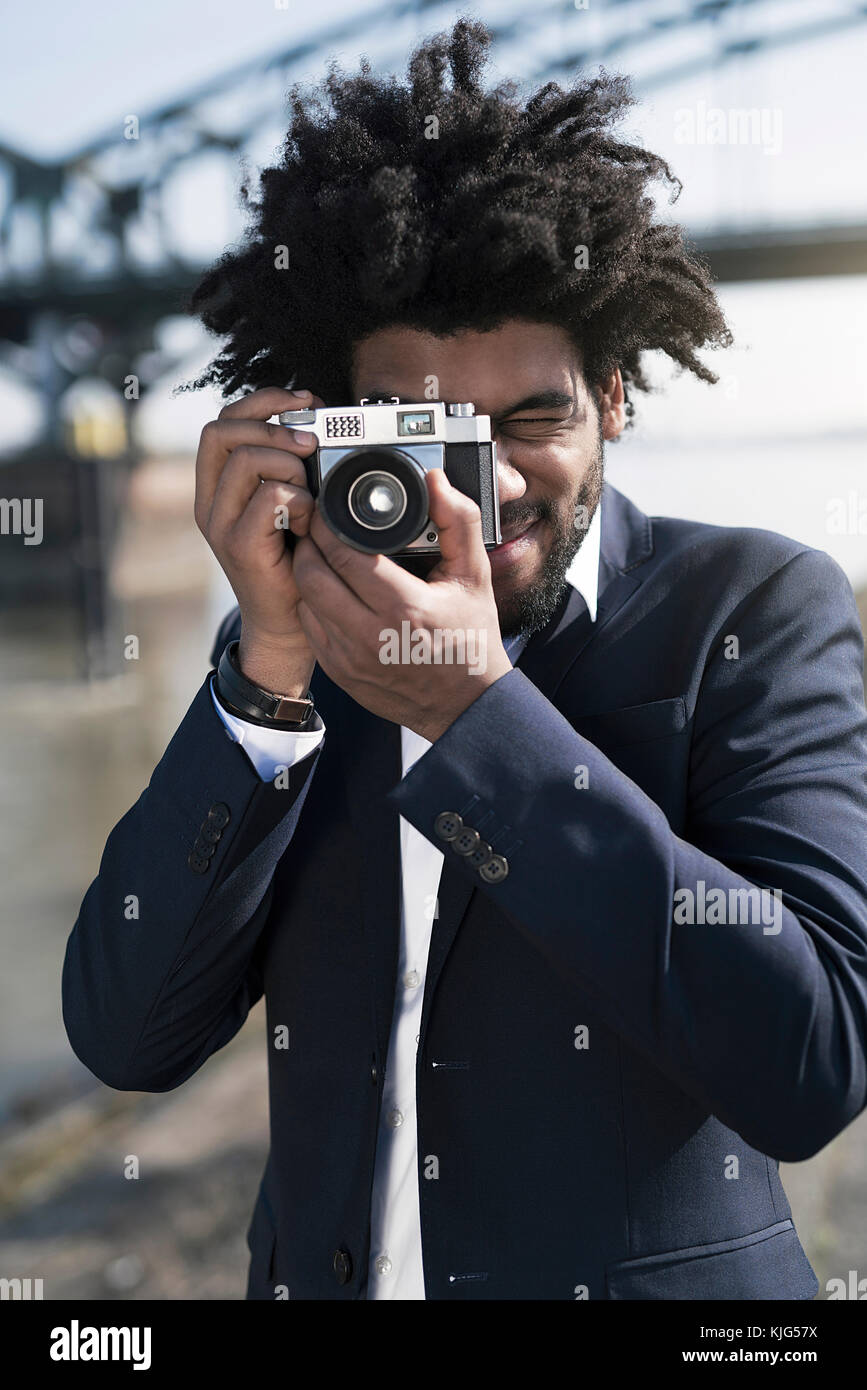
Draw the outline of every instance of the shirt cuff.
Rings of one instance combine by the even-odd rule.
[[[211,681],[211,697],[216,710],[233,741],[239,743],[262,781],[272,782],[278,774],[302,760],[322,742],[325,732],[325,724],[314,709],[309,728],[299,732],[268,728],[248,722],[226,710],[215,696],[212,676]]]

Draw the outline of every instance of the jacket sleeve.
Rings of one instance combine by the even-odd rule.
[[[270,910],[274,869],[293,837],[322,744],[270,784],[261,780],[214,710],[208,677],[198,692],[141,797],[109,834],[97,877],[88,890],[67,945],[62,976],[62,1008],[67,1035],[77,1056],[101,1081],[120,1090],[166,1091],[179,1085],[237,1032],[263,991],[255,951]]]
[[[592,995],[607,1022],[667,1076],[756,1148],[783,1161],[806,1159],[825,1145],[867,1105],[867,739],[862,678],[863,643],[851,589],[840,567],[820,551],[801,551],[763,582],[733,611],[723,632],[739,636],[739,658],[727,661],[723,634],[711,645],[694,707],[685,837],[674,834],[661,808],[569,723],[517,668],[498,679],[458,718],[389,795],[403,816],[440,848],[433,824],[438,813],[475,803],[473,822],[489,811],[521,841],[502,880],[488,885],[469,867],[464,869],[562,975]],[[684,891],[699,892],[765,889],[778,921],[683,922]],[[572,773],[579,764],[589,768],[589,787],[576,791]]]

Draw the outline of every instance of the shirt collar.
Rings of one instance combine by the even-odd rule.
[[[602,506],[601,501],[595,511],[586,535],[567,572],[565,577],[582,596],[586,602],[592,622],[595,622],[597,613],[601,535],[601,516]]]
[[[591,620],[595,623],[597,614],[601,531],[601,516],[602,506],[601,501],[595,511],[586,535],[564,577],[585,599]],[[504,648],[514,664],[527,641],[526,635],[522,633],[504,640]]]

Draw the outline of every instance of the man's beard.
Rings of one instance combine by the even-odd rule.
[[[571,510],[565,518],[547,498],[534,507],[520,503],[508,504],[502,524],[511,526],[540,518],[548,524],[554,536],[540,576],[524,590],[509,597],[499,609],[501,636],[506,639],[522,633],[528,636],[546,626],[555,612],[567,583],[565,576],[584,539],[601,497],[603,481],[603,451],[601,435],[591,466],[577,490]],[[575,527],[573,518],[581,515],[583,525]]]
[[[553,615],[566,585],[566,574],[586,535],[601,498],[603,482],[603,441],[600,427],[594,456],[587,474],[577,489],[571,508],[564,517],[551,500],[545,498],[534,506],[518,501],[505,504],[501,512],[501,528],[531,524],[538,520],[548,523],[553,539],[540,576],[524,590],[508,598],[498,609],[502,639],[507,639],[522,633],[528,636],[546,626]],[[425,580],[439,561],[439,556],[400,557],[396,562],[411,573]],[[584,508],[581,527],[573,525],[579,507]]]

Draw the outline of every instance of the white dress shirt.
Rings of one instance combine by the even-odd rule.
[[[430,941],[444,854],[400,816],[402,903],[397,983],[376,1152],[371,1210],[371,1239],[367,1299],[425,1300],[419,1202],[416,1098],[416,1057]],[[243,721],[224,710],[212,693],[214,704],[231,737],[241,744],[262,780],[273,780],[279,771],[302,759],[323,740],[326,728],[317,713],[310,730],[299,733],[269,729]],[[601,526],[601,504],[565,577],[585,598],[592,622],[596,620]],[[431,746],[429,741],[401,726],[402,776]],[[504,641],[504,646],[514,665],[528,639],[521,635]]]

